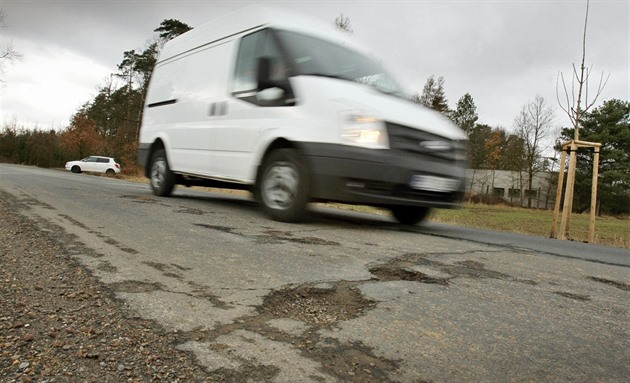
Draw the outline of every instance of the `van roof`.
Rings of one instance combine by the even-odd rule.
[[[265,27],[272,27],[306,34],[335,42],[359,51],[368,52],[364,47],[349,39],[346,34],[336,29],[333,22],[327,24],[302,14],[291,12],[278,8],[260,5],[252,5],[209,21],[167,42],[161,50],[159,62],[181,54],[235,35]]]

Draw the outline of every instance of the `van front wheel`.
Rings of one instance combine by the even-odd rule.
[[[430,208],[421,206],[392,206],[390,209],[395,219],[400,223],[406,225],[414,225],[426,219],[430,212]]]
[[[264,164],[257,188],[258,197],[262,204],[264,212],[275,220],[286,222],[294,222],[300,220],[304,215],[308,201],[308,192],[309,188],[306,167],[295,150],[289,149],[280,149],[271,153]]]
[[[158,196],[169,196],[173,190],[175,185],[175,175],[170,170],[167,160],[165,149],[157,149],[151,158],[150,183],[154,194]]]

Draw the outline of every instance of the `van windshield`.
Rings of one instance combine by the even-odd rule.
[[[364,55],[339,45],[323,40],[302,34],[279,30],[277,35],[288,56],[291,67],[292,75],[308,75],[329,77],[356,82],[368,85],[382,92],[404,98],[403,90],[378,62]]]

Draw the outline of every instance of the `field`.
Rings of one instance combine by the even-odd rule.
[[[493,205],[471,204],[464,204],[461,209],[449,210],[436,210],[430,220],[436,222],[452,224],[463,226],[526,234],[545,237],[549,237],[553,215],[553,210],[542,210]],[[630,217],[613,217],[603,216],[596,219],[595,232],[595,243],[604,245],[630,249]],[[571,218],[569,239],[586,243],[588,236],[589,214],[573,214]]]

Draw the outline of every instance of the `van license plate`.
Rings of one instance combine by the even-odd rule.
[[[449,192],[457,190],[459,186],[460,181],[452,179],[432,176],[422,175],[414,175],[410,182],[410,187],[414,189],[436,192]]]

